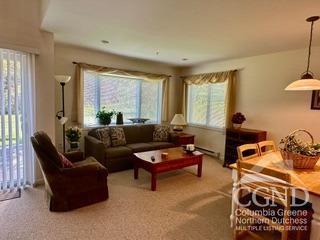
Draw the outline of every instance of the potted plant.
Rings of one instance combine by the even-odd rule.
[[[96,117],[97,118],[99,119],[99,123],[102,125],[109,125],[111,122],[111,120],[113,116],[116,113],[113,111],[109,111],[111,112],[106,111],[105,107],[101,107],[103,108],[97,112]]]
[[[76,126],[72,126],[74,127],[69,127],[66,131],[66,137],[70,145],[71,150],[80,148],[79,147],[79,143],[81,135],[81,129]]]
[[[247,120],[246,119],[244,115],[240,112],[238,112],[234,114],[233,115],[232,119],[233,127],[237,129],[241,128],[243,122]]]

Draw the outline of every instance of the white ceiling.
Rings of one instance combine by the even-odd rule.
[[[175,65],[190,65],[202,62],[250,56],[279,51],[307,47],[310,25],[305,22],[306,18],[313,15],[320,15],[320,0],[50,0],[42,25],[43,29],[54,33],[56,41],[90,48],[116,54],[168,63]],[[314,45],[320,45],[320,20],[315,26]],[[111,42],[106,46],[100,42],[104,39]],[[181,58],[188,58],[188,61],[182,61]],[[158,49],[160,51],[159,55],[155,54]]]

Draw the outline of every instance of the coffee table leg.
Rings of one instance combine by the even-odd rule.
[[[197,176],[200,177],[202,176],[202,159],[198,164],[198,169]]]
[[[138,175],[139,169],[137,165],[134,165],[134,179],[138,179]]]
[[[151,189],[152,191],[156,191],[156,177],[157,177],[155,173],[152,173],[152,175],[151,179],[152,177],[151,182]]]

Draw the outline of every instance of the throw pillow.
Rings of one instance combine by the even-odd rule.
[[[111,128],[110,130],[110,134],[111,138],[112,146],[119,146],[126,145],[126,140],[123,128],[115,127],[116,128]]]
[[[59,153],[61,164],[63,168],[70,168],[74,167],[73,163],[66,158],[62,153]]]
[[[102,142],[106,148],[107,148],[111,146],[110,131],[108,127],[104,128],[101,128],[96,130],[97,133],[97,137],[98,135],[100,141],[102,141]]]
[[[153,133],[153,141],[156,142],[167,142],[169,139],[169,135],[170,127],[168,126],[162,125],[159,125],[155,126],[155,129]]]

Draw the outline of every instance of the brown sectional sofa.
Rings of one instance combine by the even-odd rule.
[[[131,125],[111,126],[110,128],[116,127],[120,127],[124,129],[125,136],[126,140],[126,145],[123,146],[111,147],[106,148],[102,142],[99,139],[96,131],[98,128],[93,129],[89,131],[87,136],[85,136],[85,153],[86,157],[91,156],[98,160],[98,161],[108,169],[108,172],[114,172],[128,169],[132,168],[132,163],[133,153],[152,150],[174,147],[176,146],[174,137],[171,134],[167,142],[153,142],[153,134],[156,124],[140,124],[138,125]]]

